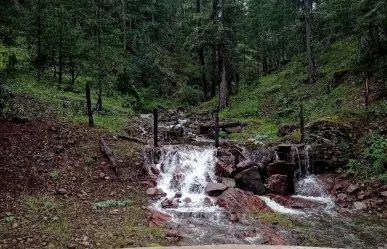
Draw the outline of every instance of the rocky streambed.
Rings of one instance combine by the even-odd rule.
[[[167,238],[175,244],[184,245],[238,243],[252,243],[261,244],[323,246],[350,248],[384,248],[387,243],[385,239],[387,235],[386,220],[386,196],[387,186],[377,183],[367,184],[355,181],[342,174],[342,168],[347,162],[347,154],[338,148],[340,143],[353,139],[353,135],[346,129],[330,124],[321,123],[309,124],[308,129],[314,139],[310,144],[278,144],[274,146],[248,150],[234,142],[224,141],[219,149],[211,147],[211,125],[205,125],[207,134],[202,134],[204,125],[200,126],[198,121],[192,121],[179,116],[174,124],[169,124],[167,119],[164,124],[165,131],[160,138],[165,145],[155,150],[148,146],[144,152],[144,170],[148,175],[148,185],[147,194],[153,199],[149,207],[152,214],[148,225],[166,228]],[[201,140],[200,146],[188,145]],[[168,134],[168,140],[162,137]]]

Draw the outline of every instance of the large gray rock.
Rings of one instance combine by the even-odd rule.
[[[244,190],[253,192],[255,194],[260,195],[265,194],[266,190],[261,178],[260,171],[258,167],[254,166],[239,173],[233,178],[236,182],[236,186],[239,188]]]
[[[236,187],[236,183],[234,179],[230,178],[222,178],[222,183],[225,185],[229,188],[234,188]]]
[[[221,183],[208,183],[204,189],[206,194],[210,196],[217,196],[221,194],[221,193],[227,189],[227,186]]]
[[[246,160],[238,163],[233,171],[230,176],[232,177],[241,172],[242,171],[255,166],[258,166],[258,164],[254,162],[249,160]]]

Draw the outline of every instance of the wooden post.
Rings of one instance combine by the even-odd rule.
[[[218,148],[219,146],[219,106],[218,106],[216,111],[215,118],[215,147]]]
[[[300,142],[303,143],[304,141],[305,135],[304,118],[304,111],[303,104],[304,103],[300,102],[300,131],[301,135]]]
[[[158,110],[156,107],[154,110],[153,116],[154,114],[154,146],[155,148],[158,147]]]
[[[89,121],[89,125],[90,127],[94,127],[93,115],[91,105],[90,88],[90,86],[88,82],[86,84],[86,94],[87,106]]]

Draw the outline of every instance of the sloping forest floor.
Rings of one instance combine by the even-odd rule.
[[[75,125],[58,120],[55,115],[56,111],[45,103],[33,97],[25,95],[16,95],[10,102],[16,118],[19,111],[29,115],[11,120],[0,120],[0,201],[0,213],[2,217],[0,224],[0,248],[91,248],[115,248],[125,246],[135,247],[140,246],[165,245],[167,243],[161,230],[150,228],[146,225],[148,216],[146,199],[141,183],[141,171],[138,166],[140,145],[127,141],[114,141],[113,135],[106,130],[98,128],[90,129],[86,126]],[[119,179],[110,169],[99,148],[99,137],[104,138],[118,156],[121,173]],[[122,206],[114,207],[114,203],[108,200],[119,201]]]

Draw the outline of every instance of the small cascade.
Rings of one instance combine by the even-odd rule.
[[[215,171],[216,160],[214,148],[201,148],[192,146],[176,147],[170,146],[163,149],[159,164],[157,166],[160,171],[160,175],[156,186],[165,193],[167,199],[174,199],[180,203],[178,208],[173,208],[174,212],[212,212],[219,208],[211,204],[211,199],[205,195],[204,190],[205,187],[208,182],[216,182]],[[161,208],[162,199],[156,203],[156,208]],[[175,197],[178,192],[181,197],[175,198]],[[184,202],[184,199],[189,199],[189,202]]]
[[[299,173],[301,176],[302,172],[301,174],[302,170],[301,163],[300,154],[297,146],[294,146],[293,149],[295,152],[297,156],[299,169]]]
[[[304,161],[305,165],[305,175],[314,174],[313,161],[312,159],[311,161],[311,157],[313,157],[313,153],[312,148],[310,145],[306,145],[305,148],[305,157]]]

